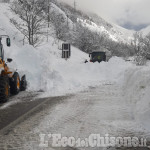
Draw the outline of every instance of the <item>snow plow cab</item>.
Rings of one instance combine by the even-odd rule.
[[[100,51],[95,51],[89,54],[90,59],[91,60],[89,61],[94,63],[95,62],[99,62],[100,63],[102,61],[106,61],[106,52]]]
[[[5,35],[0,35],[0,102],[6,102],[8,99],[10,95],[11,94],[16,95],[14,94],[18,94],[20,90],[22,91],[26,90],[27,82],[26,83],[26,78],[25,74],[20,80],[19,73],[15,71],[16,72],[11,71],[7,64],[13,61],[11,60],[13,59],[9,58],[8,58],[6,63],[4,60],[4,51],[2,42],[2,38],[6,38],[6,44],[9,48],[10,46],[11,45],[9,36]]]

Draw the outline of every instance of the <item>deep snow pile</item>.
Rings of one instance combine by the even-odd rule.
[[[27,76],[27,79],[29,83],[28,90],[33,90],[37,91],[41,90],[45,92],[43,96],[59,95],[69,93],[71,93],[83,90],[89,86],[94,86],[99,85],[105,82],[109,83],[110,82],[119,82],[123,80],[124,76],[124,70],[133,65],[130,63],[126,63],[123,59],[115,57],[110,59],[109,62],[95,63],[84,63],[85,59],[89,59],[88,55],[73,47],[72,48],[72,55],[70,59],[66,60],[61,58],[61,50],[58,49],[58,45],[51,45],[54,43],[49,42],[49,43],[37,49],[27,45],[20,48],[17,47],[12,49],[7,50],[7,54],[5,55],[10,55],[13,59],[12,68],[16,68],[23,74],[24,72]],[[53,40],[51,37],[51,41]]]

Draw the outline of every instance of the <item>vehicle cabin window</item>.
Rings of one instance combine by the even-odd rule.
[[[0,58],[3,59],[3,48],[1,44],[0,47]]]
[[[64,50],[68,50],[69,49],[69,45],[68,44],[64,44]]]
[[[104,56],[106,54],[103,52],[93,52],[92,55],[92,57],[100,56]]]
[[[0,44],[0,58],[2,58],[2,48]]]

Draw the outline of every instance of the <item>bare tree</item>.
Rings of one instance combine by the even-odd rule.
[[[143,47],[143,37],[142,32],[135,32],[133,35],[134,40],[133,38],[132,42],[133,43],[131,43],[134,49],[136,54],[139,55],[140,55],[140,53]]]
[[[136,55],[135,56],[135,60],[137,65],[144,65],[146,62],[148,52],[148,48],[149,38],[148,38],[149,36],[144,37],[141,32],[137,32],[133,35],[134,39],[132,42],[132,45],[135,50]]]
[[[16,21],[18,20],[12,19],[11,20],[11,21],[17,28],[27,39],[30,45],[37,46],[37,45],[40,41],[40,35],[43,33],[41,29],[43,28],[44,22],[43,12],[44,4],[45,0],[15,0],[11,6],[11,10],[19,16],[22,20],[21,22]]]
[[[53,24],[55,28],[56,37],[60,40],[62,40],[67,41],[69,38],[70,31],[66,18],[63,18],[65,17],[61,14],[57,14],[54,12],[52,13],[51,14],[51,21]]]
[[[147,35],[146,35],[143,41],[144,45],[143,49],[145,53],[146,58],[150,59],[150,33]]]
[[[83,25],[77,24],[76,32],[76,36],[74,40],[74,45],[76,46],[83,51],[88,53],[94,50],[97,50],[101,48],[99,47],[103,47],[106,39],[107,38],[106,34],[102,33],[100,33],[94,32],[87,28],[82,26]]]

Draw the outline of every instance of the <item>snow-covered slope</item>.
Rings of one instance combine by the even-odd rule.
[[[82,25],[87,27],[94,32],[99,32],[99,33],[103,32],[107,34],[105,35],[109,35],[107,36],[114,41],[119,42],[130,43],[133,38],[133,33],[136,31],[128,30],[113,23],[107,21],[102,18],[96,14],[88,12],[83,12],[79,10],[76,10],[76,12],[74,12],[74,8],[71,8],[73,7],[67,4],[59,2],[55,2],[55,4],[59,7],[60,7],[62,14],[67,14],[68,18],[74,22],[74,23],[78,22]],[[76,19],[77,17],[77,21]]]
[[[145,35],[149,34],[150,32],[150,26],[147,26],[147,27],[141,30],[141,32]]]
[[[127,43],[125,42],[129,42],[130,43],[133,38],[133,33],[134,35],[135,31],[126,29],[122,27],[115,24],[111,23],[113,27],[110,32],[112,32],[113,35],[113,32],[116,36],[117,38],[118,36],[118,40]]]
[[[130,42],[130,41],[133,37],[133,33],[136,31],[129,30],[115,24],[111,22],[109,22],[105,20],[96,14],[94,14],[90,13],[89,16],[91,16],[93,21],[99,26],[102,26],[106,30],[108,34],[114,36],[117,41],[122,42],[126,42],[124,43],[129,42]]]
[[[73,29],[73,22],[68,18],[66,13],[59,8],[58,6],[53,3],[51,3],[51,7],[50,11],[51,15],[53,12],[56,16],[63,15],[61,16],[65,19],[63,20],[67,20],[69,28],[72,29]]]
[[[133,40],[133,35],[134,31],[128,30],[114,24],[113,24],[109,27],[106,28],[104,25],[98,25],[95,23],[89,20],[84,19],[86,20],[84,20],[80,18],[77,18],[77,22],[81,24],[81,25],[86,27],[93,31],[93,32],[104,33],[112,40],[116,42],[125,42],[123,43],[129,42],[130,44],[131,40],[132,38]]]

